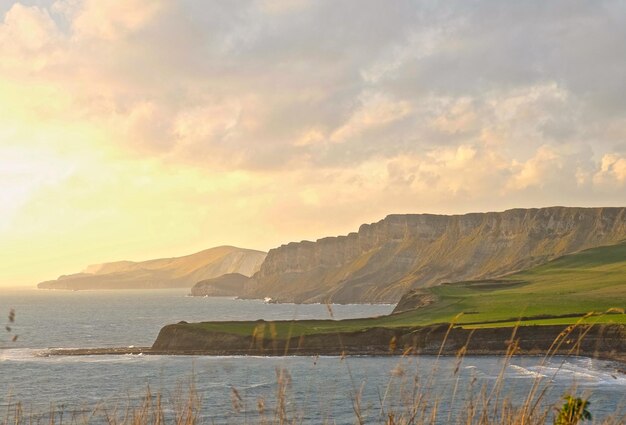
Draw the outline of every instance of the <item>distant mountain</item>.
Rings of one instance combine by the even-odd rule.
[[[581,208],[551,207],[538,209],[515,209],[502,212],[478,213],[451,216],[424,214],[390,215],[377,223],[361,226],[358,232],[345,236],[324,238],[314,242],[292,243],[270,250],[260,269],[247,284],[243,297],[252,298],[270,297],[280,302],[297,302],[304,303],[329,301],[343,303],[382,302],[396,303],[404,293],[412,289],[432,286],[447,282],[492,278],[542,264],[560,256],[599,246],[614,244],[626,240],[626,208]]]
[[[196,282],[220,276],[229,273],[239,273],[246,276],[250,276],[258,270],[266,255],[264,252],[228,246],[220,246],[182,257],[159,259],[138,262],[128,261],[121,261],[88,266],[82,273],[61,276],[56,280],[39,283],[37,288],[44,289],[59,289],[74,290],[97,289],[144,289],[167,288],[191,288]]]

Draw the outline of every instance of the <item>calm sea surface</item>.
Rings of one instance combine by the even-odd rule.
[[[51,347],[150,346],[162,325],[179,321],[329,318],[325,305],[279,305],[223,298],[188,298],[185,290],[139,291],[90,291],[72,292],[25,290],[0,290],[0,312],[4,317],[12,307],[17,312],[13,331],[20,335],[16,343],[11,343],[6,334],[0,334],[0,415],[1,423],[7,405],[18,399],[31,414],[45,414],[53,405],[68,411],[92,411],[96,405],[123,410],[127,405],[139,405],[149,386],[153,393],[161,393],[167,408],[193,383],[202,401],[202,416],[205,423],[254,423],[259,421],[259,402],[264,405],[266,419],[273,419],[279,380],[287,385],[286,412],[299,423],[318,424],[328,419],[337,424],[355,424],[353,401],[360,400],[359,410],[369,423],[376,423],[391,410],[402,408],[416,383],[431,400],[440,400],[438,423],[448,423],[448,414],[453,419],[464,410],[470,397],[475,396],[484,388],[489,392],[504,369],[503,394],[520,404],[538,378],[548,387],[546,401],[555,402],[566,392],[589,397],[591,410],[597,420],[620,409],[626,401],[626,375],[618,373],[614,363],[583,358],[555,358],[543,364],[539,358],[519,357],[503,368],[502,359],[495,357],[466,357],[458,367],[455,358],[412,357],[407,359],[384,357],[282,357],[132,356],[39,357],[38,352]],[[366,317],[390,313],[391,305],[334,305],[334,318]]]

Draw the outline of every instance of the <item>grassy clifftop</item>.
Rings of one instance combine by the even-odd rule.
[[[495,280],[462,282],[430,288],[423,292],[434,295],[437,301],[408,315],[418,317],[420,321],[447,322],[460,312],[464,315],[457,320],[461,323],[489,322],[522,317],[533,317],[547,315],[555,316],[594,311],[601,312],[611,308],[624,308],[626,303],[626,242],[620,244],[591,249],[559,258],[541,266],[536,267]],[[404,306],[402,300],[398,307]],[[412,294],[407,294],[406,298],[410,298]]]

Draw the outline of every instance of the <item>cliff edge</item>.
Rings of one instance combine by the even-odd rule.
[[[154,353],[182,354],[223,355],[382,355],[398,354],[455,355],[462,349],[469,355],[506,355],[515,343],[515,354],[528,355],[579,355],[625,362],[626,331],[623,325],[567,326],[532,326],[473,329],[456,328],[445,324],[420,327],[393,328],[377,327],[348,332],[326,333],[275,339],[268,335],[243,335],[202,329],[202,324],[179,323],[165,326],[161,330],[150,351]]]
[[[492,278],[545,263],[555,258],[589,248],[618,243],[626,239],[626,208],[583,208],[552,207],[537,209],[514,209],[501,212],[477,213],[452,216],[424,214],[390,215],[376,223],[362,225],[357,232],[344,236],[324,238],[313,242],[307,241],[292,243],[270,250],[260,269],[246,286],[243,298],[260,298],[269,297],[280,302],[312,303],[317,302],[354,303],[380,302],[395,303],[409,290],[457,281]]]

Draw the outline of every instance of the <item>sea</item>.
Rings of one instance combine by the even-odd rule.
[[[321,424],[385,423],[391,416],[398,418],[412,414],[411,406],[419,406],[418,416],[429,415],[429,423],[454,424],[487,399],[494,405],[504,405],[503,399],[515,406],[539,398],[538,409],[561,405],[566,394],[584,398],[595,420],[626,414],[626,377],[621,364],[582,357],[514,357],[509,360],[493,356],[435,357],[308,356],[304,357],[123,355],[65,356],[42,356],[49,348],[77,348],[150,346],[163,325],[181,321],[327,319],[331,311],[335,319],[379,316],[390,313],[394,305],[318,305],[272,304],[261,301],[216,297],[190,297],[187,290],[123,291],[53,291],[30,289],[0,290],[0,324],[10,326],[11,332],[0,330],[0,424],[13,416],[17,405],[24,416],[46,423],[55,422],[106,423],[148,403],[160,401],[165,417],[174,420],[192,399],[200,424],[276,423]],[[8,314],[12,308],[15,312],[15,323],[9,323]],[[502,414],[502,410],[491,409],[493,415]]]

